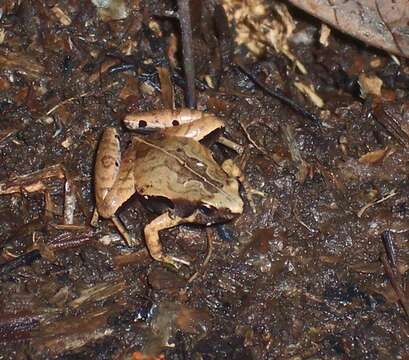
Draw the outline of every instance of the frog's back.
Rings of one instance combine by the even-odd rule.
[[[136,154],[135,167],[135,185],[139,194],[143,196],[161,196],[173,201],[182,200],[198,203],[220,191],[228,179],[227,175],[216,162],[207,148],[195,140],[179,137],[168,137],[160,139],[143,139],[138,137],[134,141]]]

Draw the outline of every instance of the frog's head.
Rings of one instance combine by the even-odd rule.
[[[165,135],[191,138],[197,141],[201,140],[216,130],[221,130],[225,127],[221,119],[211,114],[195,110],[185,109],[180,109],[176,111],[168,110],[160,110],[142,113],[132,113],[127,115],[123,120],[124,124],[128,129],[144,133],[160,132]]]

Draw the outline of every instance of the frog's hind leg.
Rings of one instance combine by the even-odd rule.
[[[146,244],[151,255],[155,260],[167,263],[172,265],[178,269],[182,264],[189,266],[190,264],[189,262],[183,259],[168,255],[163,254],[163,251],[159,236],[159,231],[167,229],[183,223],[189,223],[194,222],[195,218],[195,213],[190,216],[186,218],[182,218],[177,216],[172,216],[167,212],[155,218],[152,222],[145,226],[144,231]]]
[[[99,143],[95,161],[94,176],[94,185],[97,211],[99,211],[103,203],[106,196],[111,190],[117,180],[121,161],[121,155],[119,137],[115,128],[107,128],[103,133]]]
[[[115,128],[107,128],[103,133],[99,142],[95,161],[94,176],[94,188],[96,204],[91,221],[91,226],[96,226],[98,221],[99,215],[98,210],[103,202],[106,195],[111,189],[115,182],[119,172],[121,156],[119,137]]]
[[[94,176],[95,186],[96,208],[92,219],[91,224],[95,224],[98,219],[98,214],[105,218],[110,218],[120,233],[124,238],[129,246],[135,243],[134,239],[129,235],[125,227],[115,213],[120,206],[134,194],[134,183],[133,170],[134,152],[132,147],[126,151],[121,160],[119,136],[114,128],[107,128],[103,134],[98,149],[95,164],[95,171]]]

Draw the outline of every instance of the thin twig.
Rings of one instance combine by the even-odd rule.
[[[297,103],[286,96],[285,96],[283,92],[277,89],[272,89],[262,82],[255,77],[252,73],[245,65],[240,62],[236,60],[237,67],[257,85],[264,91],[271,96],[276,98],[280,100],[302,115],[307,117],[313,121],[317,125],[322,128],[322,123],[319,117],[308,111],[303,107]]]
[[[272,161],[274,165],[278,166],[277,162],[274,159],[265,149],[256,143],[249,133],[246,126],[240,121],[239,120],[240,127],[241,127],[249,142],[259,151],[266,157]]]
[[[178,18],[180,23],[182,39],[182,49],[183,53],[184,69],[186,80],[186,106],[192,109],[196,108],[195,78],[195,72],[193,52],[192,29],[189,5],[189,0],[178,0]]]
[[[209,262],[212,255],[213,249],[213,234],[211,229],[207,227],[206,231],[208,247],[208,251],[205,259],[200,269],[197,271],[188,279],[187,284],[189,284],[195,280],[200,274],[203,274]]]
[[[388,257],[388,259],[394,270],[396,270],[396,264],[397,266],[396,258],[396,254],[394,245],[390,230],[385,230],[381,236],[386,253]]]
[[[3,143],[17,133],[20,129],[7,129],[5,130],[0,132],[0,145],[1,147]]]
[[[358,218],[361,218],[364,213],[367,209],[383,202],[397,195],[399,193],[395,190],[397,189],[394,189],[390,191],[390,192],[380,199],[377,200],[373,202],[371,202],[367,204],[359,210],[357,214]]]
[[[397,279],[397,277],[392,268],[389,262],[386,254],[382,254],[380,258],[383,264],[385,272],[395,292],[398,297],[401,304],[407,316],[409,317],[409,302],[400,285]]]

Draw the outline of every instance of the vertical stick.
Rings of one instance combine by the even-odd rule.
[[[186,106],[192,109],[196,108],[196,102],[195,83],[194,85],[195,77],[195,73],[193,53],[192,44],[192,29],[190,11],[189,0],[178,0],[178,16],[181,28],[182,42],[183,59],[184,63],[184,69],[186,80]]]

